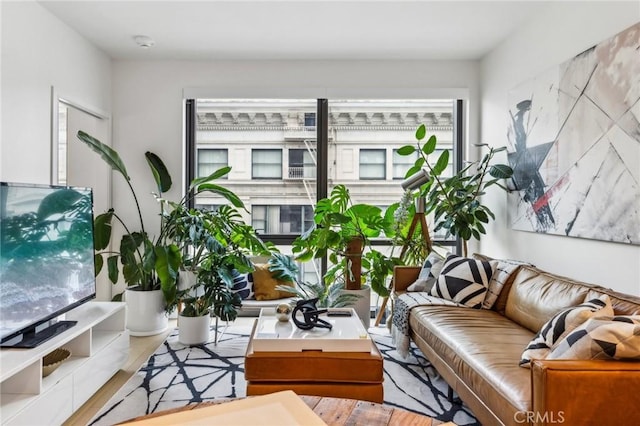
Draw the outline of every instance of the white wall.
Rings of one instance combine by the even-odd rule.
[[[111,59],[34,1],[20,2],[0,2],[1,14],[1,93],[2,103],[0,151],[0,180],[33,183],[49,183],[51,160],[51,86],[55,87],[58,95],[90,109],[109,114],[111,101]]]
[[[305,98],[326,97],[330,99],[357,97],[383,98],[424,97],[468,96],[471,108],[476,114],[469,117],[471,133],[477,137],[478,112],[478,61],[450,62],[416,61],[271,61],[185,62],[154,61],[115,61],[113,79],[113,146],[120,153],[128,168],[144,211],[157,212],[151,193],[155,188],[143,154],[150,149],[162,158],[173,177],[174,188],[167,198],[177,199],[180,195],[183,146],[183,89],[190,96],[227,98],[231,97],[250,98]],[[113,183],[114,206],[129,222],[136,224],[135,210],[123,179],[116,178]],[[147,215],[146,224],[148,232],[153,233],[158,226],[147,225],[155,219]]]
[[[51,144],[52,85],[58,95],[93,111],[108,115],[111,108],[111,59],[60,21],[36,2],[20,2],[0,2],[1,14],[1,100],[0,181],[46,184],[51,182]],[[97,280],[97,299],[109,300],[111,296],[111,285],[104,276]]]
[[[533,18],[530,22],[484,58],[481,63],[481,133],[483,141],[490,141],[497,145],[506,145],[506,131],[508,123],[507,106],[507,94],[510,89],[625,29],[640,20],[640,2],[553,2],[541,15]],[[505,193],[492,192],[489,201],[497,218],[481,242],[480,250],[489,255],[527,260],[546,270],[632,294],[640,294],[640,247],[622,244],[532,233],[511,230],[507,221]]]

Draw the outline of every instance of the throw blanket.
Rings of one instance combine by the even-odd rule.
[[[407,292],[396,298],[394,302],[391,332],[392,340],[396,346],[396,350],[402,358],[406,358],[409,354],[410,337],[409,336],[409,314],[411,309],[417,306],[430,305],[450,306],[461,307],[468,307],[462,304],[432,296],[427,292]]]

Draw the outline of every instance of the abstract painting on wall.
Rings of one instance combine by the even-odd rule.
[[[511,183],[515,190],[509,194],[509,216],[514,229],[633,244],[640,243],[640,22],[509,92],[508,160],[515,172]]]

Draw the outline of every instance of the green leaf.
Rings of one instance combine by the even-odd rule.
[[[95,270],[95,276],[98,276],[102,269],[104,262],[103,258],[101,254],[95,254],[94,256]]]
[[[400,155],[404,156],[414,154],[412,153],[416,152],[416,147],[412,145],[405,145],[397,150],[397,153]]]
[[[161,284],[161,288],[165,298],[165,302],[169,304],[173,303],[176,297],[177,287],[176,282],[182,257],[180,249],[174,244],[167,246],[158,246],[154,247],[155,261],[155,270],[159,279]]]
[[[489,222],[489,219],[487,213],[482,210],[476,210],[474,214],[475,216],[480,222],[487,223]]]
[[[103,250],[107,247],[110,241],[112,228],[111,221],[114,213],[114,209],[111,209],[105,213],[99,215],[95,218],[94,223],[94,248],[96,251]]]
[[[426,135],[426,127],[424,124],[420,124],[420,125],[416,131],[415,136],[418,141],[423,140]]]
[[[501,164],[495,164],[490,167],[489,173],[492,177],[500,179],[505,179],[510,178],[513,174],[513,169],[507,165]]]
[[[78,131],[77,137],[94,151],[99,154],[102,158],[112,169],[117,171],[129,182],[130,178],[126,170],[126,168],[118,153],[114,150],[93,137],[82,131]]]
[[[240,198],[232,191],[224,187],[214,184],[209,183],[204,183],[197,187],[197,193],[208,191],[215,193],[224,197],[236,207],[239,208],[246,209],[244,204]]]
[[[192,181],[189,187],[189,192],[199,185],[214,180],[216,180],[226,175],[230,172],[231,168],[232,167],[226,166],[215,171],[210,175],[205,177],[197,178]]]
[[[410,168],[407,171],[404,178],[406,179],[413,175],[419,171],[421,170],[421,166],[415,165]]]
[[[481,234],[486,234],[486,230],[482,224],[480,223],[476,223],[476,226],[478,230]]]
[[[148,151],[145,153],[145,157],[154,177],[158,190],[159,194],[169,191],[172,185],[172,180],[167,168],[161,159],[155,154]]]
[[[444,150],[441,154],[433,168],[433,173],[439,176],[448,166],[449,162],[449,150]]]
[[[428,140],[426,144],[423,146],[422,150],[425,155],[429,155],[433,153],[435,151],[437,143],[436,135],[432,135]]]
[[[118,270],[118,255],[114,255],[107,258],[108,275],[109,279],[113,284],[117,283],[119,271]]]

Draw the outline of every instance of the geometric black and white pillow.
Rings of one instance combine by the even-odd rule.
[[[415,282],[410,285],[406,290],[410,292],[429,292],[435,283],[439,275],[444,264],[445,259],[441,255],[436,252],[432,251],[427,257],[421,269],[418,277]]]
[[[489,282],[493,273],[493,266],[490,262],[467,258],[455,255],[449,255],[446,259],[436,283],[431,290],[431,295],[466,305],[473,308],[480,309],[486,294]]]
[[[523,367],[529,368],[532,359],[546,359],[551,351],[552,347],[575,329],[591,318],[598,316],[613,316],[614,312],[608,295],[602,295],[601,297],[561,311],[546,322],[525,349],[518,364]]]
[[[602,317],[598,316],[590,319],[570,333],[552,349],[547,359],[582,359],[586,360],[597,359],[640,359],[640,316],[624,316]]]
[[[251,273],[245,274],[240,274],[235,268],[232,272],[233,278],[233,285],[231,291],[238,294],[242,300],[250,299],[254,299],[254,294],[253,277]]]

